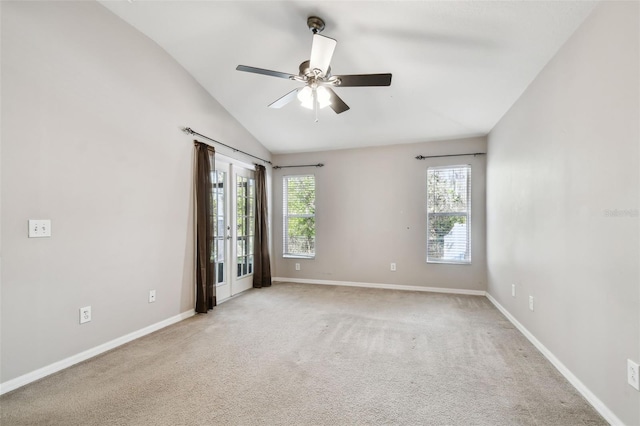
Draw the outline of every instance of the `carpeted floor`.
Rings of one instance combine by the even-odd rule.
[[[271,288],[252,290],[216,307],[211,313],[189,319],[0,397],[1,425],[360,425],[364,424],[439,425],[595,425],[607,423],[557,371],[484,297],[358,288],[277,283]]]

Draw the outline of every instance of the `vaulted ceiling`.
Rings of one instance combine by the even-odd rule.
[[[581,1],[198,1],[130,1],[101,1],[106,7],[164,48],[233,116],[273,153],[298,152],[431,141],[487,134],[519,97],[536,76],[592,10],[597,2]],[[320,110],[318,123],[314,121],[314,113],[294,101],[280,109],[267,108],[269,104],[302,84],[295,81],[236,71],[239,64],[296,74],[300,63],[309,59],[312,39],[307,23],[308,16],[320,16],[327,25],[321,34],[338,40],[331,64],[333,74],[393,73],[390,87],[339,87],[334,90],[352,109],[337,115],[329,108]]]

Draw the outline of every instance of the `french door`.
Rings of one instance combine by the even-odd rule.
[[[213,183],[213,221],[215,225],[213,250],[216,261],[216,293],[217,301],[221,302],[232,296],[252,287],[252,281],[254,261],[253,257],[255,224],[255,172],[231,161],[225,161],[219,160],[217,155]]]

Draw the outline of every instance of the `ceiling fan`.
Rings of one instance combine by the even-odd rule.
[[[312,16],[307,19],[307,24],[313,35],[310,59],[300,63],[298,75],[291,74],[243,65],[238,65],[236,70],[292,80],[306,84],[304,86],[293,90],[270,104],[269,108],[280,108],[289,103],[297,97],[303,107],[315,110],[316,120],[318,122],[318,110],[329,105],[338,114],[349,110],[349,106],[334,92],[333,87],[390,86],[392,74],[388,73],[382,74],[332,75],[330,64],[337,42],[336,40],[319,34],[325,27],[324,21],[320,18]]]

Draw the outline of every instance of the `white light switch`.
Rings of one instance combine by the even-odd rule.
[[[51,220],[28,220],[28,238],[36,238],[51,237]]]

